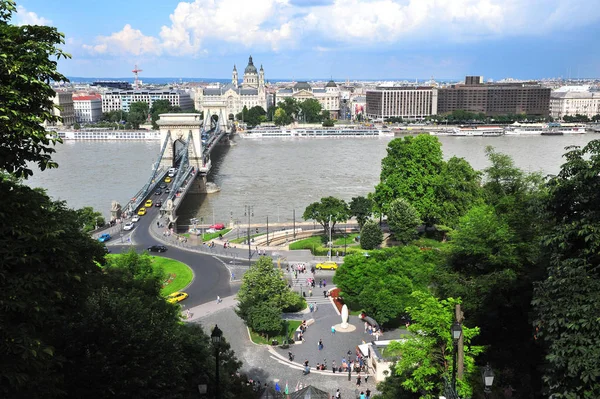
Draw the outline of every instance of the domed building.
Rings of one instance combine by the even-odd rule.
[[[241,112],[245,106],[249,109],[255,106],[261,106],[266,112],[267,108],[267,97],[265,86],[264,70],[261,64],[259,71],[255,66],[250,55],[248,64],[244,70],[243,81],[239,84],[238,72],[236,66],[233,67],[231,83],[225,84],[219,84],[205,88],[197,89],[195,96],[195,106],[198,111],[207,111],[218,114],[220,112],[229,119],[233,119],[235,115]]]
[[[299,101],[303,101],[310,98],[318,100],[322,107],[322,109],[330,112],[330,117],[336,120],[339,116],[340,106],[340,91],[338,86],[332,79],[323,87],[317,87],[313,88],[308,82],[300,81],[296,83],[291,87],[278,90],[276,94],[276,102],[278,103],[283,102],[285,98],[290,97],[294,98]]]

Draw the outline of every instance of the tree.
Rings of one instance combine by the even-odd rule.
[[[388,225],[396,240],[406,244],[413,240],[417,235],[417,228],[422,224],[419,214],[413,206],[409,202],[402,198],[399,198],[391,202],[388,212]]]
[[[286,115],[290,116],[290,121],[288,124],[296,118],[300,110],[300,106],[298,101],[294,98],[290,97],[286,97],[282,101],[278,103],[278,107],[285,111]]]
[[[358,223],[359,229],[363,229],[362,228],[365,222],[369,219],[372,214],[373,201],[365,197],[360,196],[352,198],[349,204],[350,211],[352,216],[356,217]]]
[[[367,221],[363,226],[360,232],[360,244],[362,249],[370,250],[378,247],[382,243],[383,239],[383,234],[380,227],[378,223],[373,221]]]
[[[268,303],[259,303],[250,308],[248,316],[248,326],[254,331],[263,335],[275,335],[280,332],[283,326],[283,321],[281,318],[281,310],[272,306]]]
[[[134,129],[138,129],[140,124],[146,123],[148,116],[149,108],[147,102],[135,102],[130,105],[130,109],[127,121],[132,124]]]
[[[156,100],[152,102],[152,106],[150,110],[151,117],[153,129],[157,130],[159,128],[156,122],[159,118],[160,114],[172,112],[174,111],[174,107],[172,107],[170,101],[165,99],[166,100]]]
[[[237,296],[239,303],[236,312],[249,326],[252,324],[251,317],[254,308],[265,303],[277,311],[278,315],[277,320],[280,320],[283,309],[291,306],[297,303],[297,295],[291,291],[283,277],[281,270],[275,269],[271,258],[265,257],[261,257],[244,275],[240,289]],[[275,323],[276,319],[271,322]]]
[[[274,113],[273,122],[278,126],[287,125],[291,123],[292,122],[292,118],[287,114],[285,110],[281,108],[277,108]]]
[[[346,222],[350,217],[350,210],[345,201],[331,196],[322,198],[320,202],[315,202],[307,206],[302,216],[304,220],[314,220],[322,226],[325,234],[329,234],[329,229],[333,230],[337,222]],[[331,227],[330,224],[330,218],[331,220]]]
[[[583,147],[567,147],[566,161],[558,175],[549,180],[549,196],[545,205],[546,215],[551,224],[543,240],[544,248],[548,255],[547,278],[535,287],[533,304],[536,312],[535,326],[538,338],[544,346],[546,365],[543,378],[547,395],[558,398],[594,398],[600,395],[600,370],[596,359],[600,356],[600,325],[597,318],[597,304],[600,299],[600,239],[598,233],[600,222],[600,194],[597,189],[600,183],[600,140],[593,140]]]
[[[322,124],[323,127],[332,127],[336,124],[335,123],[333,120],[329,119],[325,119]]]
[[[0,5],[0,47],[2,53],[0,59],[0,121],[0,170],[4,170],[17,176],[26,178],[33,174],[29,162],[35,163],[41,170],[57,167],[57,163],[51,160],[51,154],[55,152],[53,146],[61,140],[47,134],[42,123],[57,123],[62,119],[55,115],[53,100],[55,93],[49,83],[50,81],[61,82],[67,81],[66,77],[57,71],[57,60],[71,57],[56,46],[64,44],[64,35],[58,32],[55,27],[25,25],[17,26],[9,24],[17,6],[13,0],[1,0]]]
[[[395,352],[401,355],[395,370],[396,374],[408,376],[401,385],[408,390],[420,394],[420,398],[427,399],[433,399],[443,395],[443,377],[449,378],[451,372],[453,340],[451,334],[451,326],[454,320],[455,305],[461,302],[452,298],[440,300],[425,292],[415,291],[412,296],[417,304],[406,309],[412,321],[408,329],[411,334],[403,337],[403,341],[392,342],[387,348],[387,352]],[[464,375],[463,379],[457,378],[457,392],[460,397],[471,397],[472,391],[469,380],[475,372],[475,363],[474,358],[483,351],[483,347],[471,345],[471,340],[480,333],[478,327],[470,328],[463,325],[462,332],[464,339]]]
[[[298,103],[299,110],[301,111],[302,118],[304,122],[311,123],[316,123],[322,121],[321,115],[322,107],[319,101],[315,99],[310,98],[305,100]]]
[[[404,314],[406,307],[416,304],[410,294],[415,291],[427,291],[436,263],[441,262],[441,254],[436,251],[422,251],[416,246],[387,248],[370,252],[370,257],[359,255],[349,255],[345,257],[343,265],[337,270],[333,280],[341,291],[345,302],[353,309],[363,309],[382,325],[396,320]]]
[[[99,227],[104,226],[105,220],[101,213],[96,211],[91,207],[84,207],[76,211],[81,223],[83,224],[83,231],[88,232],[93,230]]]
[[[245,121],[248,125],[253,127],[258,125],[265,120],[266,111],[262,107],[258,106],[255,106],[249,109],[251,110],[246,110],[245,117]]]
[[[81,129],[81,125],[77,122],[75,122],[73,126],[74,129],[77,130]]]
[[[397,198],[406,198],[419,213],[425,224],[431,225],[439,219],[439,205],[436,196],[437,185],[439,181],[439,176],[443,167],[443,161],[440,141],[435,136],[419,135],[415,137],[411,136],[392,140],[388,145],[387,155],[382,161],[382,169],[380,177],[380,182],[375,188],[375,192],[371,197],[375,203],[376,211],[382,214],[386,214],[392,201]]]

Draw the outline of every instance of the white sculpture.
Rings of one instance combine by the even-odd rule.
[[[349,315],[348,308],[346,304],[344,304],[342,308],[341,314],[342,322],[341,327],[344,329],[348,328],[348,319]]]

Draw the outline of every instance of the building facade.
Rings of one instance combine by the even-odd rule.
[[[438,89],[438,105],[437,110],[439,114],[449,113],[458,110],[462,110],[477,113],[483,113],[490,116],[513,114],[523,114],[539,116],[548,116],[550,103],[550,88],[546,88],[535,82],[484,84],[482,77],[467,77],[468,84],[458,84]]]
[[[246,107],[249,109],[255,106],[260,106],[266,111],[268,106],[265,79],[265,74],[262,64],[259,71],[254,65],[252,57],[250,55],[248,64],[245,69],[242,82],[240,85],[238,73],[236,66],[234,64],[232,75],[231,83],[204,88],[197,88],[194,99],[196,110],[201,111],[209,111],[217,114],[221,112],[227,119],[232,119]]]
[[[383,121],[393,117],[399,117],[409,120],[421,120],[428,116],[437,114],[438,94],[437,89],[430,87],[385,87],[378,87],[374,90],[367,90],[366,95],[366,115],[371,119]]]
[[[286,98],[293,98],[301,102],[307,99],[316,99],[320,103],[323,110],[327,110],[330,114],[330,118],[335,119],[339,119],[340,107],[340,90],[336,83],[331,79],[323,88],[313,88],[308,82],[297,82],[292,88],[284,88],[277,91],[276,96],[276,104],[280,103]]]
[[[550,116],[555,119],[562,120],[564,116],[574,116],[577,114],[584,115],[591,119],[593,117],[600,114],[600,92],[580,91],[556,91],[551,93],[550,102]]]
[[[60,91],[55,93],[53,100],[54,104],[60,108],[53,108],[52,112],[53,114],[61,117],[62,121],[52,125],[59,126],[72,126],[75,122],[75,114],[73,101],[72,92]]]
[[[121,111],[129,112],[130,105],[135,102],[147,102],[150,108],[155,100],[168,100],[172,106],[177,106],[184,110],[190,110],[194,108],[194,103],[189,93],[179,90],[164,89],[166,90],[114,90],[108,91],[102,94],[102,112]]]
[[[75,116],[76,121],[80,123],[91,123],[96,122],[100,120],[102,116],[102,97],[99,95],[89,95],[87,96],[83,96],[73,97],[74,110]]]

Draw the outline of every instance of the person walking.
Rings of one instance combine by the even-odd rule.
[[[318,343],[318,348],[320,352],[323,348],[323,343],[321,338]]]
[[[220,296],[217,295],[217,304],[221,303],[222,301],[220,297]]]
[[[371,397],[371,392],[368,388],[365,393],[366,393],[366,399],[370,399]]]
[[[361,377],[360,372],[359,372],[356,379],[356,386],[359,387],[361,386]]]
[[[335,326],[331,326],[331,331],[332,335],[335,335],[336,331]]]
[[[335,397],[337,399],[341,399],[341,394],[339,388],[336,390]]]
[[[318,308],[317,304],[318,303],[314,302],[314,312],[316,312]]]
[[[309,289],[309,297],[312,297],[312,289]]]
[[[336,364],[335,360],[333,360],[332,365],[332,370],[335,375],[336,372]]]

